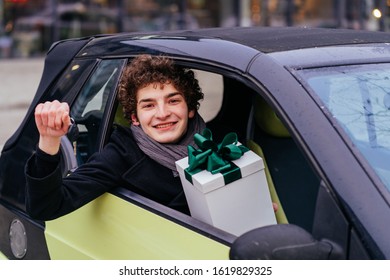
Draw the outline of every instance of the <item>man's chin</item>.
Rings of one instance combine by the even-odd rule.
[[[167,137],[158,137],[154,138],[156,141],[162,144],[173,144],[178,142],[178,137],[175,137],[169,136]]]

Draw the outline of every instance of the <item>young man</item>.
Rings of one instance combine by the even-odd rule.
[[[104,193],[117,186],[124,186],[156,201],[185,213],[189,212],[184,193],[175,166],[175,161],[187,156],[187,145],[193,145],[193,134],[202,132],[205,127],[205,123],[197,112],[203,94],[193,72],[188,69],[177,66],[168,57],[141,55],[133,60],[124,73],[119,90],[118,98],[123,107],[124,113],[131,123],[131,127],[118,127],[113,133],[110,141],[102,151],[93,155],[87,163],[82,165],[68,177],[62,178],[60,167],[60,138],[67,133],[70,121],[68,104],[56,101],[39,104],[36,108],[35,119],[40,136],[36,153],[27,161],[26,170],[27,185],[26,196],[26,208],[31,217],[42,220],[50,220],[68,213],[84,205]]]

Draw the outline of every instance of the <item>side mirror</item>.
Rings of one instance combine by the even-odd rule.
[[[303,229],[295,225],[289,224],[278,224],[255,229],[244,234],[235,240],[231,247],[230,254],[230,259],[235,260],[254,260],[258,259],[281,260],[314,260],[337,259],[341,259],[343,255],[342,249],[336,244],[326,240],[316,241],[313,236]]]

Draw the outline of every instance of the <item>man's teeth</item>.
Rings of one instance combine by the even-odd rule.
[[[174,124],[172,123],[167,123],[169,124],[163,124],[155,126],[158,128],[165,128],[170,126]]]

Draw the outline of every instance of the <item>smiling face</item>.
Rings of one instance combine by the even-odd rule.
[[[136,110],[137,114],[131,116],[133,125],[140,125],[144,132],[150,137],[156,141],[162,143],[175,143],[179,141],[187,131],[188,119],[193,117],[195,113],[194,111],[189,111],[184,96],[170,83],[165,84],[151,84],[138,90],[136,95],[137,99]]]

